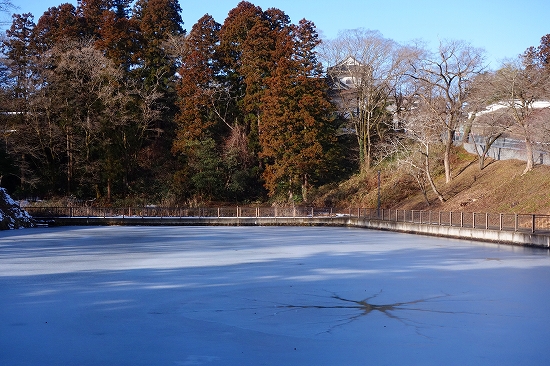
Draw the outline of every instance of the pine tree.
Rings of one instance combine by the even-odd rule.
[[[183,58],[181,67],[179,71],[180,79],[177,87],[179,112],[176,119],[178,125],[177,136],[174,142],[173,151],[178,152],[184,152],[188,143],[194,140],[200,140],[210,137],[214,137],[212,127],[216,125],[218,118],[213,110],[216,102],[215,97],[217,66],[215,51],[217,45],[220,26],[211,16],[205,15],[194,25],[186,40],[186,53]]]

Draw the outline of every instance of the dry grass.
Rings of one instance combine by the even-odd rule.
[[[492,161],[488,158],[486,167],[481,171],[478,165],[477,156],[466,153],[461,149],[457,149],[453,160],[453,179],[449,184],[445,184],[443,175],[436,176],[436,185],[446,200],[442,204],[430,190],[428,192],[429,206],[424,198],[416,182],[411,178],[395,172],[388,168],[382,171],[381,200],[383,208],[443,211],[486,212],[497,213],[527,213],[550,214],[550,166],[538,165],[529,173],[522,175],[526,162],[513,160],[503,161]],[[350,206],[377,207],[377,172],[374,171],[362,177],[355,177],[317,198],[315,204],[334,203],[338,206]],[[329,202],[324,200],[328,197],[333,197]]]
[[[550,167],[541,165],[535,167],[532,171],[522,175],[525,165],[522,161],[512,160],[508,161],[493,161],[481,171],[476,163],[467,167],[448,184],[440,183],[446,202],[434,204],[434,209],[448,211],[457,211],[507,213],[527,213],[550,214]]]

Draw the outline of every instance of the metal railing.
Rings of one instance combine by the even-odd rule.
[[[532,232],[531,233],[550,232],[550,215],[536,214],[515,214],[491,213],[408,210],[365,208],[349,208],[345,209],[304,207],[272,207],[250,206],[222,207],[200,207],[196,208],[184,207],[149,207],[140,207],[115,208],[107,207],[27,207],[23,208],[34,218],[41,219],[64,217],[89,217],[110,218],[114,217],[169,218],[200,217],[221,218],[257,217],[278,218],[300,217],[304,218],[323,217],[327,218],[344,217],[420,224],[458,227],[491,230]]]
[[[455,211],[442,211],[398,210],[380,209],[378,213],[376,209],[363,209],[367,211],[362,216],[371,218],[397,222],[407,222],[419,224],[446,226],[492,230],[509,231],[550,232],[550,215],[536,214],[519,214],[487,213]]]

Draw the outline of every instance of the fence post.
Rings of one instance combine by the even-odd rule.
[[[485,229],[488,230],[489,228],[489,215],[490,214],[486,213],[486,221],[485,219],[486,224],[485,227],[486,225]]]
[[[518,215],[516,212],[514,219],[515,223],[514,224],[514,231],[517,232],[518,230]]]
[[[503,227],[503,215],[501,212],[499,215],[499,230],[502,231]]]
[[[536,216],[534,213],[532,216],[532,233],[535,233],[535,220]]]
[[[450,211],[449,214],[449,221],[450,219],[449,224],[449,226],[453,227],[451,226],[453,226],[452,221],[452,217],[453,217],[452,213],[454,212]]]
[[[462,228],[464,225],[464,213],[465,212],[461,211],[460,216],[460,227]]]
[[[473,212],[472,215],[472,228],[476,229],[474,228],[476,227],[475,225],[475,212]]]
[[[441,225],[441,211],[439,211],[438,214],[438,225]]]

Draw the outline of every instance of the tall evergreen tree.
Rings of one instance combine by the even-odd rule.
[[[129,11],[129,0],[115,0],[111,9],[103,13],[102,24],[98,31],[99,36],[95,43],[96,48],[102,50],[107,57],[116,65],[122,67],[124,71],[128,74],[135,64],[138,47],[140,38],[137,21],[128,17]]]
[[[60,42],[71,40],[80,40],[83,33],[82,24],[78,17],[76,8],[72,4],[66,3],[56,7],[51,7],[40,17],[36,26],[36,42],[40,48],[40,52],[44,52]]]
[[[2,42],[2,50],[4,54],[9,61],[10,77],[14,79],[14,87],[13,92],[15,98],[21,101],[20,105],[16,107],[18,111],[24,111],[26,108],[26,101],[28,101],[29,93],[33,85],[32,77],[33,71],[33,59],[36,54],[34,39],[34,30],[35,26],[32,14],[28,13],[23,15],[13,14],[13,21],[11,27],[6,32],[6,37]]]
[[[133,17],[138,22],[140,35],[140,47],[137,53],[138,72],[145,81],[145,86],[154,88],[158,91],[165,93],[172,87],[173,79],[176,69],[164,49],[164,44],[171,36],[185,34],[182,27],[183,23],[180,13],[181,9],[178,0],[138,0],[134,8]]]
[[[319,41],[314,25],[310,22],[302,20],[299,25],[292,27],[292,31],[286,41],[279,44],[285,50],[280,52],[273,75],[266,80],[268,88],[263,98],[263,122],[260,129],[261,155],[266,161],[266,168],[263,176],[271,196],[286,196],[290,202],[300,198],[306,201],[308,189],[311,184],[328,178],[331,165],[337,156],[335,149],[335,129],[332,116],[333,107],[328,98],[326,81],[321,76],[321,65],[316,59],[314,49]]]
[[[186,53],[183,57],[182,65],[179,71],[180,77],[177,88],[179,113],[176,120],[178,124],[177,136],[174,142],[173,151],[182,152],[186,150],[186,145],[193,140],[199,140],[209,137],[214,137],[212,129],[217,123],[218,118],[214,110],[216,102],[215,97],[217,83],[216,79],[218,72],[215,50],[218,43],[218,36],[220,25],[210,15],[205,15],[194,25],[186,40]]]
[[[1,131],[12,131],[3,134],[5,153],[9,155],[10,159],[17,167],[12,169],[17,175],[20,186],[27,188],[32,184],[34,174],[29,162],[40,153],[32,130],[29,127],[29,121],[32,117],[30,104],[34,94],[39,87],[39,83],[37,79],[35,31],[35,26],[32,14],[26,14],[14,14],[12,25],[6,32],[6,36],[2,41],[2,51],[6,58],[2,60],[4,68],[3,73],[6,77],[3,81],[2,89],[3,94],[0,108],[7,113],[1,115],[2,123]]]
[[[165,165],[170,163],[171,156],[170,151],[175,130],[174,117],[176,113],[176,92],[175,88],[177,64],[168,50],[168,42],[174,37],[182,36],[184,32],[182,25],[181,10],[178,0],[138,0],[134,7],[131,19],[136,22],[139,36],[136,40],[137,48],[134,55],[134,65],[131,71],[143,92],[147,94],[146,99],[153,102],[148,104],[144,98],[140,104],[140,108],[144,111],[152,108],[156,113],[155,118],[150,120],[147,129],[149,141],[139,154],[140,166],[145,170],[144,175],[143,187],[164,180],[168,181],[169,168]]]
[[[104,25],[104,16],[111,11],[112,5],[112,0],[78,0],[77,14],[82,28],[81,38],[97,39],[101,37],[101,31]]]
[[[258,23],[262,21],[263,14],[262,9],[246,1],[242,1],[233,9],[229,13],[220,31],[220,45],[218,51],[225,78],[224,82],[227,88],[234,107],[232,115],[233,120],[228,123],[244,126],[247,134],[251,131],[248,125],[247,114],[251,110],[250,105],[245,105],[245,99],[250,92],[257,86],[254,84],[258,79],[254,73],[261,73],[261,69],[253,70],[252,61],[254,56],[250,54],[255,48],[251,45],[252,41],[249,37],[252,30]]]

